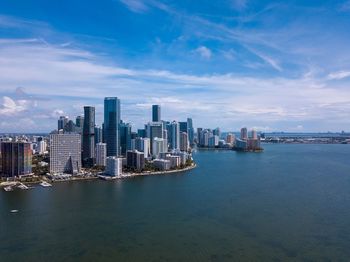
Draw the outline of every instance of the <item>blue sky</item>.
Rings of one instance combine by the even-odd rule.
[[[104,96],[118,96],[122,102],[122,118],[138,129],[151,118],[151,105],[155,103],[162,105],[163,119],[182,120],[192,116],[195,127],[220,127],[224,130],[237,130],[243,126],[264,131],[333,131],[350,130],[350,1],[276,1],[222,0],[181,1],[139,0],[59,1],[1,0],[0,5],[0,132],[22,132],[49,131],[56,128],[58,115],[68,115],[71,119],[83,113],[83,105],[96,105],[98,125],[102,122]]]

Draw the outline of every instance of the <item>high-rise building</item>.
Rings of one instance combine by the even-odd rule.
[[[157,122],[161,121],[161,110],[160,105],[152,105],[152,122]]]
[[[165,146],[167,142],[165,139],[161,138],[154,137],[152,144],[152,148],[151,152],[153,157],[155,158],[159,158],[159,155],[166,152],[165,148],[167,147]]]
[[[68,116],[60,116],[58,122],[58,130],[64,129],[66,125],[68,122]]]
[[[138,137],[142,137],[143,138],[147,137],[146,130],[147,129],[138,129],[137,132]]]
[[[188,125],[187,121],[185,122],[178,122],[180,130],[180,132],[186,132],[187,134],[188,129]]]
[[[94,166],[95,146],[95,108],[91,106],[84,106],[84,116],[83,137],[83,162],[84,166],[89,167]]]
[[[40,153],[40,155],[45,153],[46,151],[47,153],[47,143],[44,141],[42,140],[38,142],[38,145],[37,149],[39,155]]]
[[[144,153],[140,152],[136,150],[133,151],[129,150],[126,155],[127,157],[127,167],[132,168],[138,171],[140,171],[144,169],[145,163],[144,157]]]
[[[111,156],[106,158],[106,166],[105,173],[110,176],[112,176],[121,177],[122,173],[122,159],[114,156]]]
[[[103,140],[102,135],[103,131],[102,133],[102,128],[97,126],[95,126],[95,144],[102,143]]]
[[[163,138],[163,123],[161,122],[152,122],[147,124],[146,129],[147,137],[150,138],[150,143],[153,145],[153,142],[155,138]],[[153,147],[151,148],[151,152],[153,155]]]
[[[104,100],[104,140],[107,145],[107,156],[119,156],[121,152],[120,151],[120,134],[119,130],[121,110],[120,109],[120,100],[116,97],[106,97]]]
[[[201,140],[203,128],[197,128],[197,143],[198,145],[202,145],[202,141]]]
[[[75,124],[77,128],[78,126],[81,130],[83,129],[84,121],[84,117],[82,116],[77,116],[76,118],[76,122]]]
[[[215,135],[219,137],[219,139],[221,135],[221,131],[219,127],[217,127],[217,128],[213,130],[213,135]]]
[[[95,153],[96,161],[96,165],[99,166],[106,166],[106,160],[107,148],[105,143],[100,143],[102,142],[98,143],[97,143],[95,148],[96,154]]]
[[[235,140],[235,136],[231,133],[229,133],[228,135],[227,133],[226,142],[230,144],[234,144]]]
[[[244,128],[241,128],[241,133],[240,138],[243,140],[247,140],[248,138],[248,132],[246,127],[242,127]]]
[[[13,177],[17,176],[30,175],[32,172],[32,156],[31,143],[25,142],[1,142],[1,151],[0,149],[2,160],[1,158],[2,168],[2,176],[7,177]]]
[[[64,129],[64,132],[73,133],[71,132],[76,132],[76,127],[75,123],[71,120],[69,120],[63,129]]]
[[[252,139],[256,140],[257,139],[258,139],[257,131],[254,129],[251,131],[252,137]]]
[[[213,135],[209,137],[208,142],[208,146],[211,147],[215,147],[219,145],[219,136],[217,135]]]
[[[188,140],[188,136],[186,132],[181,132],[180,135],[180,151],[188,151],[189,144]]]
[[[188,130],[187,135],[188,133],[188,138],[190,146],[192,146],[194,143],[194,133],[193,122],[192,118],[187,118],[187,122]]]
[[[80,172],[81,166],[81,135],[74,133],[68,133],[62,134],[50,134],[50,173],[66,173],[75,174]]]
[[[170,131],[168,135],[169,135],[169,149],[172,150],[176,150],[180,149],[180,130],[179,123],[175,121],[172,121],[170,125]]]
[[[120,138],[121,150],[121,154],[125,156],[127,151],[131,149],[131,125],[128,123],[121,122],[120,125]]]
[[[144,153],[144,157],[147,158],[150,156],[150,139],[148,138],[136,138],[134,141],[135,144],[134,149],[135,149],[140,152],[142,152]]]

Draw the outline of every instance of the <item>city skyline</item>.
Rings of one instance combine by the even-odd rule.
[[[85,0],[83,13],[81,6],[67,1],[61,1],[59,5],[52,3],[4,1],[0,5],[0,132],[49,132],[56,128],[58,116],[67,115],[72,119],[81,114],[83,106],[90,105],[96,107],[96,124],[101,125],[103,117],[103,97],[116,96],[121,99],[122,119],[137,128],[150,121],[151,105],[158,104],[162,107],[162,118],[179,121],[190,117],[195,120],[196,126],[220,126],[224,131],[237,130],[244,126],[262,131],[319,132],[349,130],[350,92],[350,36],[348,31],[350,8],[350,1],[315,1],[311,3],[296,1],[281,4],[240,0],[224,1],[220,5],[204,0],[200,5],[177,1],[151,1],[129,0],[97,2]]]

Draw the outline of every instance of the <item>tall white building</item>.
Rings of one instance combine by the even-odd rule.
[[[158,158],[160,153],[163,153],[167,151],[165,150],[167,141],[165,139],[161,138],[159,138],[155,137],[152,144],[152,155],[154,158]]]
[[[122,160],[123,159],[119,158],[112,156],[111,156],[106,158],[106,166],[105,173],[108,175],[112,176],[121,177],[122,173]]]
[[[97,143],[95,148],[95,152],[96,164],[98,166],[106,166],[106,159],[107,151],[107,147],[106,143]]]
[[[80,134],[72,133],[63,133],[59,134],[50,134],[50,173],[68,173],[75,174],[80,172],[81,166],[81,138]]]
[[[256,140],[257,139],[258,139],[257,131],[254,129],[251,131],[252,137],[252,139]]]
[[[37,145],[39,146],[37,148],[38,154],[45,154],[43,153],[47,152],[47,143],[44,141],[39,141]]]

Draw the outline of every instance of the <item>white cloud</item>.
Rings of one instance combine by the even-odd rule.
[[[9,97],[7,96],[5,96],[1,99],[3,100],[1,105],[0,108],[0,115],[14,115],[27,109],[27,104],[28,104],[26,100],[21,100],[15,101]]]
[[[201,46],[199,47],[195,50],[201,57],[206,59],[210,59],[212,55],[212,53],[210,49],[204,46]]]
[[[148,10],[148,8],[146,4],[141,0],[120,0],[120,2],[124,4],[127,8],[134,12],[141,13],[142,13]]]
[[[338,80],[350,77],[350,71],[341,71],[337,72],[334,72],[329,74],[327,78],[330,80]]]

